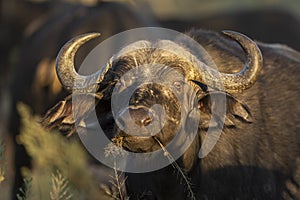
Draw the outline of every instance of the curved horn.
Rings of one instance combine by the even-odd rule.
[[[56,64],[56,71],[59,79],[64,88],[69,91],[76,90],[82,90],[88,92],[94,91],[98,88],[98,84],[104,77],[106,73],[111,66],[109,63],[96,72],[90,75],[86,76],[81,75],[76,72],[74,64],[74,58],[77,51],[81,46],[87,42],[92,39],[100,36],[100,33],[87,33],[89,34],[84,34],[76,37],[67,42],[62,48],[59,53],[57,57]]]
[[[244,35],[233,31],[223,31],[222,33],[237,41],[246,53],[247,59],[245,66],[240,72],[233,74],[220,73],[209,67],[202,65],[198,65],[201,74],[194,72],[199,82],[204,81],[208,86],[219,88],[223,88],[227,91],[241,91],[250,87],[254,84],[263,65],[263,61],[261,53],[255,42]],[[91,33],[89,34],[81,35],[67,42],[61,50],[57,58],[57,65],[56,67],[58,76],[63,86],[69,91],[76,90],[82,90],[86,92],[95,91],[98,87],[98,83],[103,80],[104,76],[111,66],[111,59],[108,64],[92,75],[86,76],[79,75],[74,68],[74,57],[78,49],[85,43],[93,38],[98,37],[100,33]],[[219,76],[220,80],[216,80]],[[221,83],[223,86],[219,87]]]
[[[261,52],[256,43],[243,34],[232,31],[222,31],[222,33],[228,36],[232,39],[238,42],[239,44],[243,49],[246,54],[247,60],[243,69],[240,72],[233,74],[220,73],[220,77],[225,89],[231,91],[241,91],[251,87],[256,81],[261,70],[263,65],[263,60]]]

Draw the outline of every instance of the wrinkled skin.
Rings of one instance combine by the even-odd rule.
[[[185,153],[176,161],[189,179],[196,199],[287,199],[291,198],[296,199],[300,197],[299,159],[300,153],[299,120],[300,107],[296,104],[300,96],[298,89],[300,82],[300,54],[290,48],[279,45],[270,45],[258,43],[264,58],[263,68],[257,81],[251,88],[240,93],[235,92],[226,93],[227,99],[226,105],[227,109],[225,123],[221,136],[212,151],[203,159],[198,159],[198,153],[208,127],[209,120],[213,117],[216,121],[213,126],[219,126],[219,116],[211,116],[211,107],[214,102],[202,84],[188,83],[197,91],[198,103],[198,108],[201,114],[198,135]],[[127,173],[126,186],[130,199],[190,199],[186,183],[177,175],[177,171],[170,165],[158,171],[140,174]],[[244,54],[241,48],[234,42],[214,32],[198,30],[192,30],[189,34],[199,42],[211,56],[221,72],[236,73],[244,63]],[[177,105],[173,98],[171,93],[165,94],[165,89],[154,86],[150,86],[141,89],[131,100],[131,105],[136,107],[135,102],[139,98],[139,105],[152,106],[147,103],[148,95],[151,90],[156,90],[159,95],[150,97],[150,103],[154,100],[161,101],[169,113],[174,115],[175,121],[170,120],[166,130],[157,135],[158,140],[165,146],[174,135],[173,127],[176,127],[176,121],[178,117],[174,111],[177,110]],[[100,123],[109,137],[114,138],[124,134],[114,123],[109,109],[111,92],[114,84],[109,84],[110,77],[103,80],[103,85],[108,85],[104,92],[99,91],[103,97],[95,96],[98,103],[96,107]],[[72,114],[69,108],[72,106],[69,97],[48,111],[43,121],[44,125],[49,128],[57,127],[70,133],[74,132],[74,122],[67,117]],[[128,136],[122,145],[127,150],[135,152],[150,152],[160,147],[153,138],[143,138]],[[112,68],[121,76],[123,67],[134,63],[125,57]],[[87,104],[76,105],[75,110],[79,111],[81,118],[89,111]],[[222,91],[216,91],[210,95],[220,95]],[[184,75],[184,68],[178,67]],[[143,115],[135,110],[134,114]],[[181,93],[186,94],[184,89]],[[59,116],[55,115],[59,112]]]

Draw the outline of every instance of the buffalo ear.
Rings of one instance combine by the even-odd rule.
[[[41,123],[47,130],[51,130],[55,128],[57,128],[62,132],[66,133],[68,136],[72,135],[75,131],[75,121],[73,117],[72,108],[72,100],[71,95],[65,99],[59,102],[53,107],[47,111],[47,112],[42,119]]]
[[[50,130],[54,128],[58,128],[61,131],[65,133],[69,136],[76,132],[75,121],[80,125],[82,125],[84,119],[88,116],[91,111],[102,97],[102,95],[97,94],[75,94],[77,98],[71,98],[75,96],[70,95],[63,100],[56,104],[55,106],[48,110],[44,117],[42,119],[41,123],[46,129]]]
[[[68,96],[67,98],[59,102],[53,107],[47,111],[47,112],[42,119],[42,121],[41,122],[44,127],[48,129],[52,129],[60,124],[66,117],[71,116],[72,116],[72,103],[71,96]],[[70,118],[70,123],[74,123],[74,119]]]
[[[244,103],[235,98],[235,97],[228,94],[227,93],[227,97],[229,105],[227,106],[228,112],[228,113],[232,114],[235,118],[237,118],[242,121],[248,123],[252,123],[253,121],[253,120],[249,107]]]
[[[252,123],[253,119],[250,110],[246,104],[240,101],[236,98],[230,94],[217,91],[219,92],[213,92],[202,94],[198,101],[198,107],[200,111],[200,128],[204,129],[208,129],[210,127],[215,127],[222,126],[224,120],[224,127],[237,127],[239,123]],[[224,116],[224,112],[218,112],[218,106],[218,105],[223,104],[226,106],[225,118]],[[214,113],[212,113],[212,109],[214,109]]]

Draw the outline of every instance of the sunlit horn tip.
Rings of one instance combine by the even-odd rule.
[[[224,30],[222,31],[221,32],[221,33],[233,39],[239,40],[239,38],[248,39],[250,41],[252,40],[247,36],[241,33],[234,31],[228,30]]]
[[[222,30],[221,33],[229,36],[236,35],[242,35],[244,34],[235,31],[229,30]]]
[[[88,33],[80,35],[76,37],[75,37],[68,42],[70,44],[82,45],[83,44],[90,40],[100,36],[102,34],[100,33]]]
[[[76,72],[74,65],[74,58],[77,51],[80,47],[88,41],[101,35],[100,33],[88,33],[86,34],[80,35],[72,39],[65,44],[60,51],[57,57],[56,62],[56,71],[59,79],[64,88],[68,90],[68,91],[72,91],[72,89],[77,89],[74,86],[75,80],[82,79],[86,79],[89,77],[81,76]]]
[[[101,33],[93,32],[89,33],[87,33],[77,36],[77,38],[80,38],[88,40],[98,37],[102,34]],[[73,39],[76,40],[76,37]]]

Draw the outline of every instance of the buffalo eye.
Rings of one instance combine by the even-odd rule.
[[[123,82],[122,84],[121,81],[114,81],[116,82],[115,87],[119,87],[119,88],[123,86]]]
[[[179,81],[176,81],[172,84],[174,85],[176,89],[181,89],[183,85],[183,83]]]

